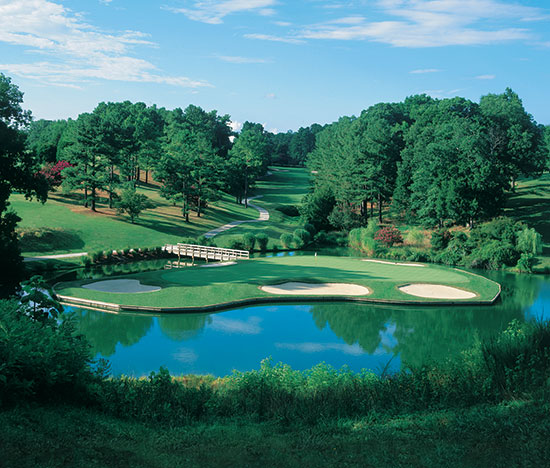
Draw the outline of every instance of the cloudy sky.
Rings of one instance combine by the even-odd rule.
[[[317,122],[322,124],[336,120],[339,116],[356,114],[379,101],[399,101],[412,94],[426,93],[436,97],[464,96],[477,101],[482,94],[502,92],[507,86],[515,90],[538,122],[550,125],[550,4],[541,0],[251,0],[0,0],[0,72],[10,76],[25,94],[25,107],[32,110],[35,118],[68,118],[93,109],[100,101],[132,100],[172,108],[193,104],[231,116],[236,123],[248,120],[263,123],[269,131],[284,131]]]

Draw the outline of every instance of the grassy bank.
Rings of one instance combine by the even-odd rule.
[[[258,218],[258,211],[235,203],[234,197],[223,193],[221,199],[210,203],[203,216],[199,217],[192,211],[189,223],[185,223],[181,215],[181,208],[172,204],[160,196],[159,188],[154,185],[142,185],[137,191],[148,196],[157,206],[153,209],[144,211],[134,225],[126,216],[117,215],[116,210],[108,208],[105,202],[98,204],[98,211],[94,213],[83,206],[79,196],[64,196],[57,192],[51,193],[48,202],[43,205],[25,200],[22,195],[14,195],[9,199],[12,207],[22,219],[19,225],[22,252],[27,256],[102,250],[112,250],[162,245],[177,242],[186,237],[198,237],[213,229],[236,220],[253,220]],[[283,232],[292,232],[297,226],[298,220],[273,209],[283,203],[298,203],[307,187],[307,173],[305,169],[272,168],[273,174],[258,183],[252,195],[264,195],[257,203],[270,210],[270,220],[262,223],[247,223],[215,240],[222,246],[229,245],[233,234],[241,234],[247,230],[267,232],[273,244]]]
[[[374,415],[365,418],[328,420],[315,427],[289,426],[271,422],[257,423],[236,421],[169,427],[120,420],[89,409],[64,406],[56,407],[40,406],[14,409],[0,412],[0,437],[2,441],[2,466],[8,468],[61,467],[86,468],[94,466],[109,467],[261,467],[363,467],[367,468],[432,467],[448,466],[470,468],[503,467],[543,467],[550,461],[550,446],[547,442],[550,435],[549,404],[527,401],[518,401],[491,406],[483,405],[459,411],[448,410],[421,412],[398,416]]]
[[[441,300],[415,297],[400,291],[398,287],[411,282],[449,285],[477,293],[475,298],[455,300],[462,303],[490,301],[498,294],[499,288],[498,284],[480,276],[444,267],[432,265],[414,266],[376,263],[348,257],[318,256],[295,256],[256,258],[217,268],[192,267],[175,270],[164,270],[124,276],[124,279],[135,279],[146,285],[160,286],[161,290],[148,293],[110,293],[81,288],[87,281],[57,284],[56,291],[59,295],[131,306],[170,307],[175,308],[202,307],[254,298],[272,299],[283,295],[271,294],[260,290],[258,286],[278,284],[291,281],[312,283],[335,282],[357,284],[369,288],[372,292],[366,298],[370,299],[415,302],[444,302]],[[292,296],[297,300],[301,296]]]

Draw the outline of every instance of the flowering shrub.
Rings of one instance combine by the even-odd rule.
[[[403,239],[401,233],[398,229],[393,226],[387,226],[389,227],[384,227],[378,230],[374,238],[377,241],[379,241],[388,246],[392,246],[395,244],[402,243]]]
[[[46,164],[40,171],[39,173],[47,180],[50,187],[56,187],[62,184],[62,171],[67,168],[73,165],[63,159],[54,164],[50,163]]]

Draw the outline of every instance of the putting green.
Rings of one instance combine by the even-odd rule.
[[[211,310],[257,302],[273,302],[291,300],[349,300],[369,302],[404,304],[490,304],[499,296],[500,287],[497,283],[475,274],[436,265],[427,265],[423,268],[414,268],[404,265],[366,262],[359,258],[320,256],[290,256],[258,258],[241,261],[225,268],[202,268],[192,267],[176,270],[165,270],[128,275],[120,278],[139,280],[143,284],[158,286],[160,290],[147,294],[118,293],[99,291],[83,288],[93,280],[57,284],[55,288],[64,303],[94,307],[93,302],[107,303],[112,306],[98,305],[98,307],[119,310],[143,309],[155,311],[184,310]],[[260,290],[261,286],[281,284],[290,282],[307,283],[342,283],[367,287],[372,293],[362,296],[307,295],[302,297],[292,294],[274,294]],[[447,299],[414,297],[399,290],[402,286],[416,283],[450,286],[474,293],[475,297],[464,299],[451,298]]]

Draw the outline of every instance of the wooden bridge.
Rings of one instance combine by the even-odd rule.
[[[178,262],[182,256],[194,259],[203,259],[207,261],[212,260],[227,261],[241,259],[249,259],[249,252],[244,250],[239,250],[215,247],[179,243],[177,244],[168,244],[163,247],[163,251],[177,255],[178,255]]]

